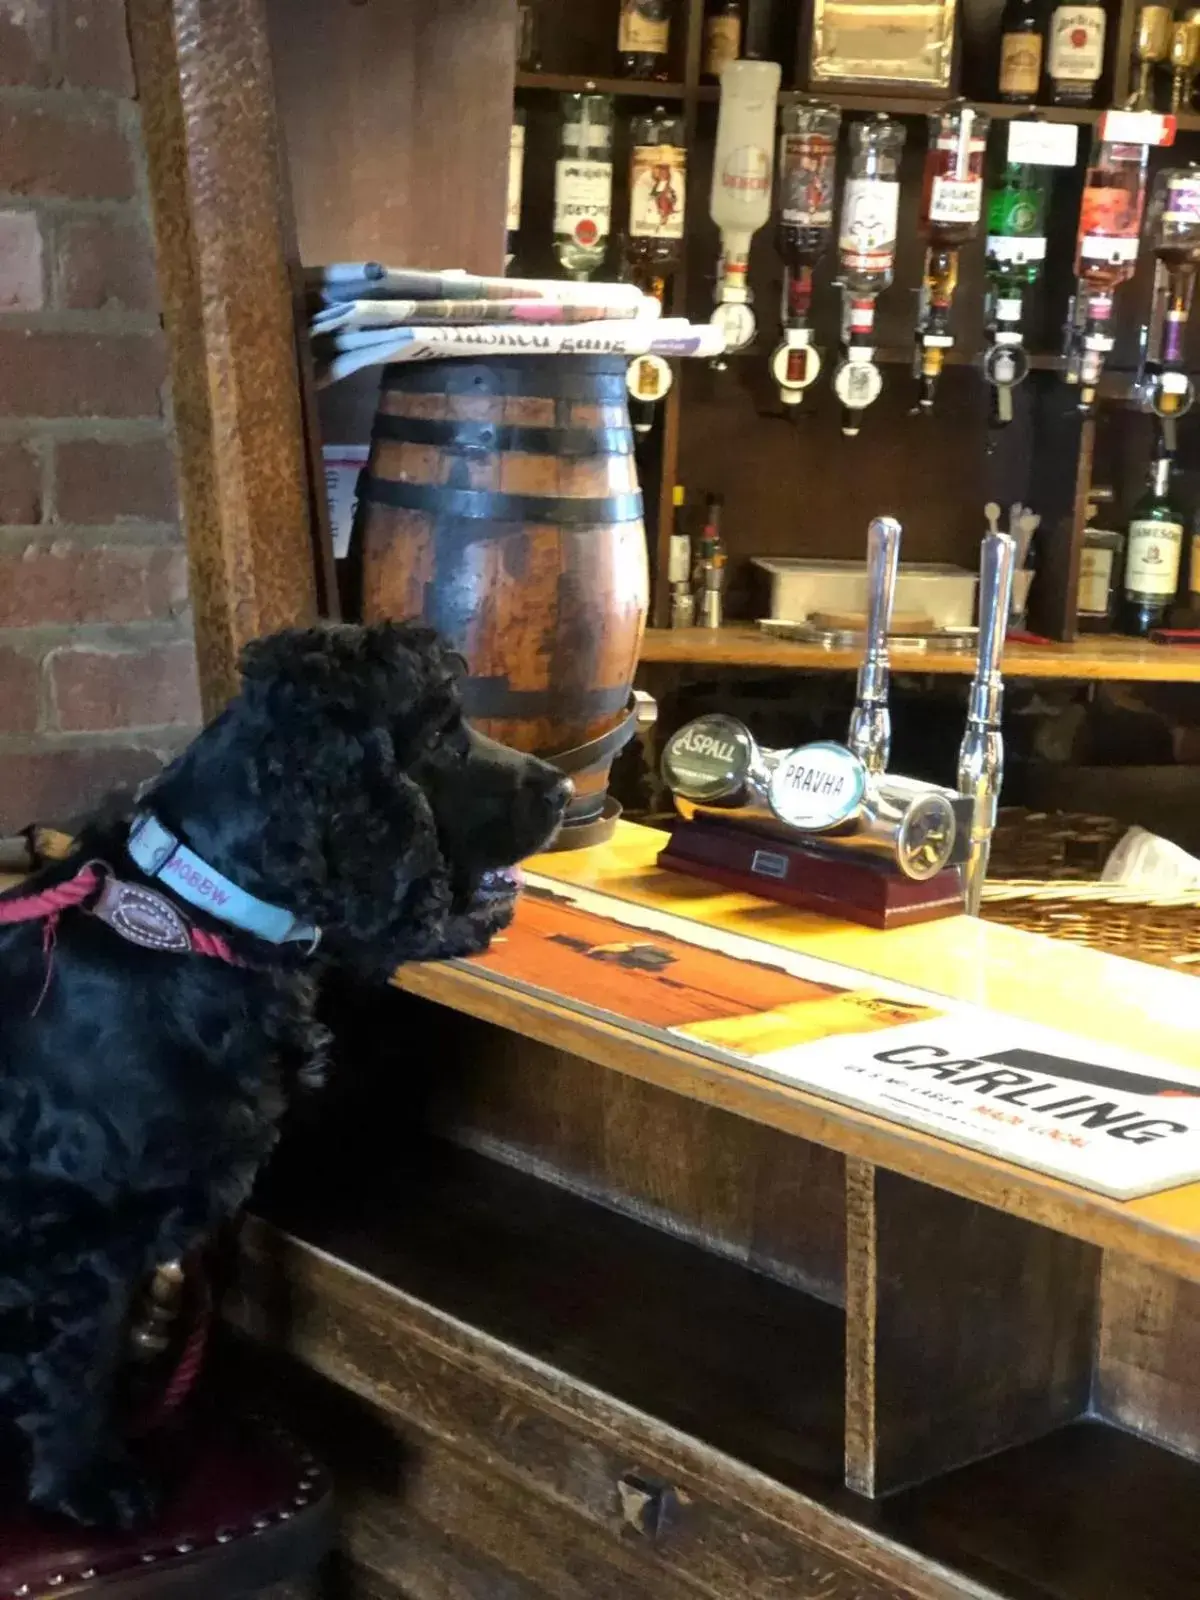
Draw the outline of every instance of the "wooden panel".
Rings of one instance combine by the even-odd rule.
[[[1110,1251],[1105,1253],[1102,1276],[1101,1317],[1094,1402],[1098,1414],[1194,1458],[1200,1458],[1200,1287]]]
[[[156,225],[160,277],[171,356],[172,388],[202,692],[206,713],[214,713],[237,688],[236,656],[247,639],[283,626],[311,621],[316,613],[306,462],[287,256],[289,245],[266,34],[260,0],[130,0],[129,12]]]
[[[414,1026],[441,1029],[443,1069],[438,1117],[440,1129],[456,1140],[519,1167],[552,1177],[574,1190],[759,1268],[838,1304],[841,1300],[844,1259],[843,1164],[840,1155],[648,1084],[611,1074],[589,1063],[508,1032],[442,1013],[415,1020]]]
[[[902,1552],[794,1490],[647,1413],[624,1405],[602,1386],[580,1384],[567,1373],[487,1336],[480,1328],[419,1301],[355,1266],[254,1223],[243,1233],[242,1271],[227,1310],[235,1325],[277,1352],[268,1370],[278,1384],[284,1350],[331,1382],[372,1405],[357,1429],[340,1413],[325,1445],[342,1487],[370,1462],[372,1489],[473,1544],[441,1465],[423,1489],[421,1457],[404,1472],[402,1452],[389,1451],[383,1420],[402,1441],[432,1440],[472,1460],[493,1506],[516,1484],[526,1516],[545,1498],[557,1519],[578,1530],[585,1564],[607,1547],[624,1568],[622,1553],[634,1546],[665,1594],[675,1594],[674,1584],[728,1600],[778,1600],[785,1595],[820,1595],[822,1600],[882,1600],[918,1594],[933,1600],[957,1600],[963,1593],[943,1573],[912,1568]],[[669,1490],[668,1514],[653,1540],[633,1531],[621,1485],[631,1474]],[[789,1358],[797,1377],[811,1382],[825,1360],[812,1337],[792,1338]],[[681,1305],[681,1320],[670,1321],[670,1335],[687,1367],[705,1330]],[[301,1388],[292,1415],[322,1445],[320,1402],[311,1388]],[[537,1313],[551,1321],[570,1298],[545,1294]],[[572,1573],[571,1547],[547,1532],[546,1543]],[[610,1347],[610,1359],[636,1363],[639,1346]],[[353,1555],[378,1570],[379,1552],[354,1543]],[[568,1593],[538,1568],[549,1594]],[[743,1413],[752,1427],[770,1426],[770,1418]],[[832,1470],[822,1481],[839,1493]]]
[[[432,267],[461,267],[485,273],[503,270],[507,166],[515,65],[515,0],[375,0],[366,4],[330,4],[325,0],[269,0],[271,43],[291,174],[301,257],[307,263],[370,259]]]
[[[1096,1249],[857,1161],[847,1164],[847,1485],[876,1498],[1052,1430],[1087,1411],[1100,1256]]]

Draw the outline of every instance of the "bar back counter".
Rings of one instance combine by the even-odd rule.
[[[341,1491],[342,1545],[327,1593],[423,1600],[685,1600],[866,1600],[1000,1596],[1013,1600],[1177,1600],[1200,1590],[1200,1184],[1122,1203],[723,1065],[444,965],[401,970],[396,993],[353,1001],[344,1069],[307,1128],[299,1125],[243,1239],[228,1311],[231,1362],[326,1451]],[[1194,980],[963,918],[878,935],[657,871],[658,834],[623,825],[612,844],[543,861],[544,872],[1029,1020],[1200,1068],[1200,998]]]

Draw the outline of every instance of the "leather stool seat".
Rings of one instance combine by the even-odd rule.
[[[168,1476],[163,1510],[152,1526],[136,1534],[101,1534],[52,1516],[0,1507],[0,1600],[57,1600],[69,1596],[95,1596],[95,1600],[237,1600],[273,1585],[309,1576],[327,1550],[332,1536],[332,1494],[327,1476],[307,1450],[267,1423],[236,1421],[200,1433],[190,1430],[159,1445]]]

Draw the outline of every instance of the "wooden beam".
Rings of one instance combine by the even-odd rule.
[[[1100,1255],[1094,1247],[852,1159],[847,1162],[847,1268],[846,1477],[849,1488],[876,1498],[1041,1435],[1085,1414],[1089,1403]]]
[[[206,713],[213,714],[237,688],[237,656],[247,640],[282,626],[312,621],[317,614],[305,451],[288,262],[288,232],[265,18],[260,0],[130,0],[129,15],[145,134],[167,332],[202,693]]]

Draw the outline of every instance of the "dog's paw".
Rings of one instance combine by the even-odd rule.
[[[85,1526],[111,1530],[132,1531],[144,1526],[153,1520],[159,1508],[159,1495],[157,1489],[139,1467],[127,1458],[100,1462],[72,1473],[64,1479],[34,1485],[31,1497],[34,1504],[67,1517]]]

